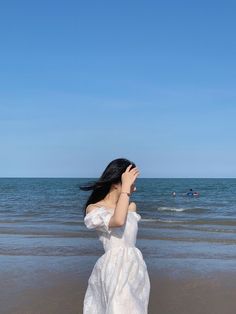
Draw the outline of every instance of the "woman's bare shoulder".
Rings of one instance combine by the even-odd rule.
[[[98,206],[95,202],[94,204],[89,204],[86,208],[86,213],[88,213],[95,209],[99,207],[99,204]]]
[[[94,209],[99,208],[97,207],[101,207],[102,206],[98,203],[100,202],[96,203],[90,204],[86,207],[86,213],[88,213]],[[131,211],[135,211],[135,212],[137,211],[137,207],[135,202],[130,202],[129,207],[128,205],[128,210]]]

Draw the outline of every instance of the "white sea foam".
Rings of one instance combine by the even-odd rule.
[[[155,222],[160,221],[160,219],[150,218],[144,218],[140,219],[144,222],[144,221],[149,222]]]
[[[181,223],[185,221],[177,220],[163,219],[158,219],[159,222],[172,223]]]
[[[182,208],[168,207],[158,207],[157,210],[160,211],[173,211],[180,212],[185,211],[188,209],[186,208]]]
[[[158,219],[152,218],[146,218],[141,220],[144,222],[157,222],[172,223],[181,223],[185,221],[177,220],[164,219],[156,218]]]

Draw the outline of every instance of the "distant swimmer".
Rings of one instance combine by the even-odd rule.
[[[198,197],[200,195],[199,192],[193,191],[193,189],[189,189],[189,192],[186,193],[186,196],[193,196]]]
[[[189,192],[186,193],[187,196],[193,196],[193,192],[194,193],[192,189],[189,189]]]
[[[174,192],[176,191],[172,192],[172,196],[175,197],[176,197],[176,192]]]

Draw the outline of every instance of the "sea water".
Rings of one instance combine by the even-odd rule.
[[[186,266],[182,261],[198,261],[198,265],[212,267],[218,263],[223,267],[235,268],[236,246],[236,179],[181,179],[137,178],[136,183],[137,190],[131,195],[131,201],[135,201],[138,211],[142,218],[139,223],[139,228],[137,245],[146,257],[158,261],[174,261]],[[0,255],[37,256],[76,256],[101,255],[102,247],[97,245],[96,233],[86,228],[83,222],[83,207],[91,191],[86,192],[79,189],[80,185],[97,179],[94,178],[0,178]],[[190,197],[185,195],[191,189],[199,193],[199,197]],[[172,196],[172,192],[176,192],[176,196]]]

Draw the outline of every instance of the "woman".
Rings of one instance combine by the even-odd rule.
[[[144,314],[148,313],[148,307],[150,288],[150,282],[147,268],[140,250],[135,246],[138,227],[138,222],[142,217],[136,213],[136,204],[130,201],[130,196],[136,189],[134,183],[140,172],[133,162],[123,158],[119,158],[110,162],[96,183],[85,186],[79,186],[83,190],[93,190],[84,207],[84,222],[88,229],[95,229],[98,233],[99,239],[103,244],[105,252],[96,262],[90,277],[88,281],[88,285],[84,300],[83,310],[83,314]]]

